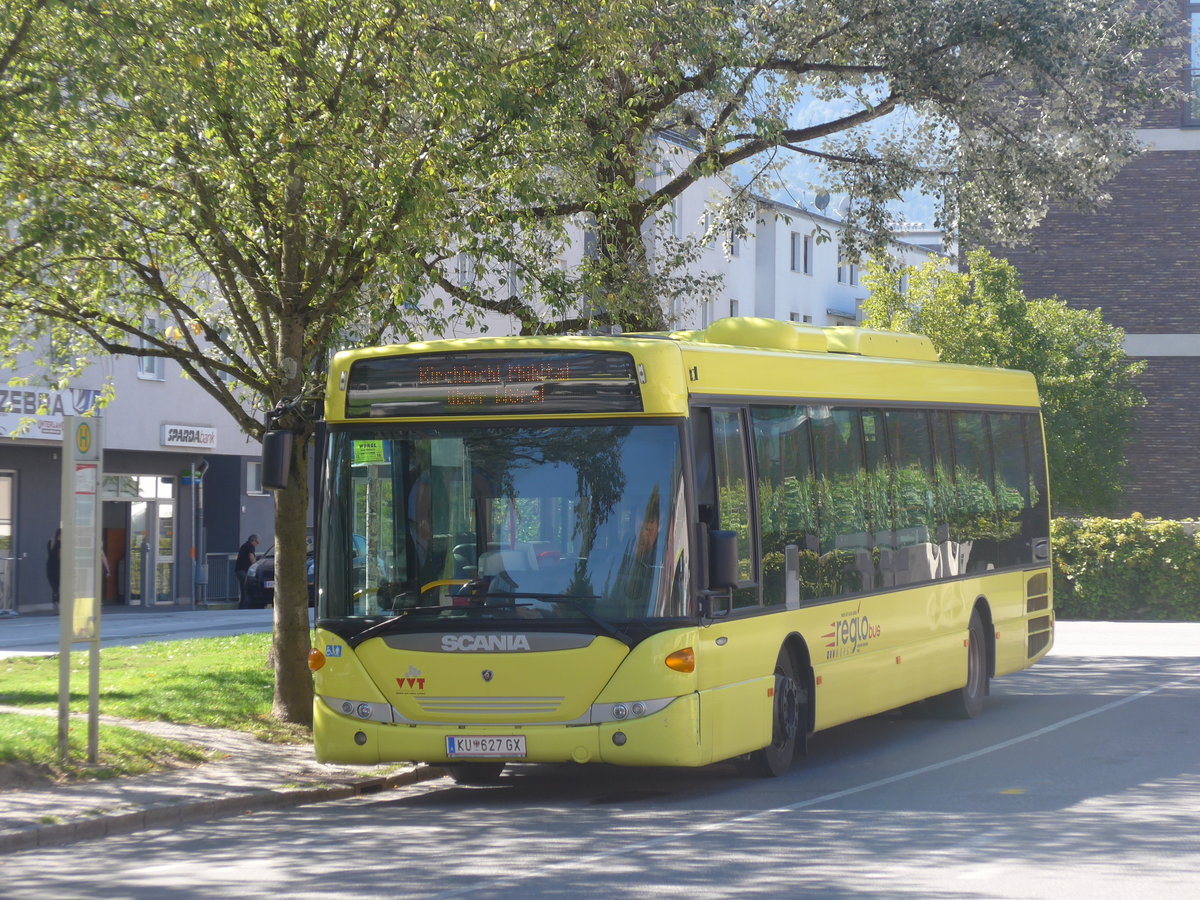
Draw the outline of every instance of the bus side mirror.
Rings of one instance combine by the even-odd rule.
[[[283,430],[269,430],[263,434],[262,447],[262,469],[261,476],[262,488],[270,490],[280,490],[286,487],[289,478],[294,432]]]
[[[730,590],[736,588],[739,584],[737,535],[734,531],[712,530],[709,534],[709,588],[713,590]]]

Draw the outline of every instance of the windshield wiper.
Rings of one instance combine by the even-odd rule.
[[[404,608],[397,614],[373,625],[354,635],[348,642],[352,648],[370,638],[386,632],[394,625],[399,623],[410,614],[416,613],[456,611],[465,612],[469,610],[479,608],[478,604],[461,606],[455,605],[430,605]]]
[[[567,596],[560,594],[529,592],[516,590],[504,592],[501,597],[523,598],[552,603],[569,605],[587,619],[602,629],[605,634],[618,640],[630,647],[634,645],[634,639],[626,632],[607,620],[597,615],[586,607],[581,601],[594,601],[601,598],[594,595]],[[487,595],[489,599],[497,595]]]
[[[620,641],[631,648],[635,643],[632,637],[622,629],[588,609],[582,601],[593,601],[601,599],[595,595],[581,595],[574,597],[551,593],[511,590],[489,594],[485,583],[473,582],[468,586],[471,591],[456,595],[456,599],[465,599],[469,602],[464,605],[432,605],[406,608],[395,615],[363,630],[347,641],[351,647],[355,647],[367,640],[386,632],[410,614],[428,612],[463,611],[484,609],[511,608],[529,605],[517,603],[517,598],[568,605],[575,609],[579,614],[600,628],[604,634]]]

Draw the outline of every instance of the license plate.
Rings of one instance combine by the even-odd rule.
[[[274,580],[267,580],[263,582],[263,588],[274,588],[275,584]]]
[[[446,736],[447,756],[454,758],[522,758],[526,756],[526,737],[521,736]]]

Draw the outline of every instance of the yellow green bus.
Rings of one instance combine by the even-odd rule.
[[[317,758],[342,763],[416,761],[444,765],[462,783],[489,783],[511,762],[595,762],[635,766],[701,766],[729,759],[764,776],[784,773],[812,733],[886,710],[928,707],[963,718],[980,714],[992,678],[1029,667],[1052,643],[1047,470],[1036,383],[1029,373],[943,364],[925,337],[732,317],[699,331],[608,336],[482,337],[344,351],[332,360],[320,443],[314,721]]]

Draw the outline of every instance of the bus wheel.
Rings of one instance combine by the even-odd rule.
[[[497,784],[506,765],[502,762],[486,762],[484,763],[468,763],[452,764],[445,767],[449,775],[457,784],[476,786]]]
[[[936,712],[945,717],[963,719],[974,718],[981,714],[989,686],[986,641],[983,620],[976,609],[972,614],[969,626],[967,682],[963,687],[932,699]]]
[[[771,744],[740,759],[739,768],[747,774],[759,777],[773,777],[785,774],[790,768],[794,758],[799,731],[803,726],[804,692],[797,677],[795,662],[790,652],[786,648],[781,650],[775,669],[775,684],[773,710],[773,736]]]

